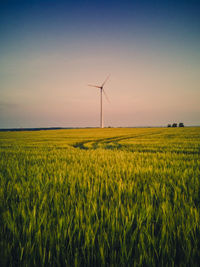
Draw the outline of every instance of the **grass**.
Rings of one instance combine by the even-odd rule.
[[[200,127],[171,129],[163,128],[125,129],[91,129],[26,132],[8,132],[0,133],[0,266],[199,266],[200,256]]]

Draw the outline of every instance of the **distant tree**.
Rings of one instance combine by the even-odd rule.
[[[167,127],[171,127],[171,124],[168,124]]]
[[[182,123],[179,123],[179,127],[184,127],[184,123],[180,122]]]
[[[177,127],[177,123],[173,123],[172,126],[173,127]]]

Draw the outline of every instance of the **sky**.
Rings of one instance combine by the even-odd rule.
[[[33,127],[99,127],[100,115],[100,93],[98,88],[88,87],[90,83],[100,85],[110,73],[110,77],[105,86],[105,90],[110,102],[103,98],[104,126],[123,127],[130,126],[163,126],[175,122],[182,122],[186,125],[200,125],[200,0],[188,0],[159,1],[147,0],[102,1],[81,0],[68,1],[60,0],[0,0],[0,128]]]

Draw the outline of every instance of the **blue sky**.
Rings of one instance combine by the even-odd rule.
[[[111,103],[104,101],[104,120],[106,126],[153,126],[182,121],[187,125],[200,125],[200,109],[199,105],[200,93],[200,30],[200,1],[71,1],[35,0],[25,1],[9,0],[0,2],[0,38],[1,42],[0,57],[0,128],[14,127],[87,126],[99,126],[99,94],[98,90],[88,87],[88,83],[101,83],[110,72],[111,76],[105,88]]]

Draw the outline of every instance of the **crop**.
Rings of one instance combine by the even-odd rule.
[[[200,258],[200,128],[186,128],[180,128],[86,129],[27,132],[8,132],[0,133],[0,266],[199,266]]]

